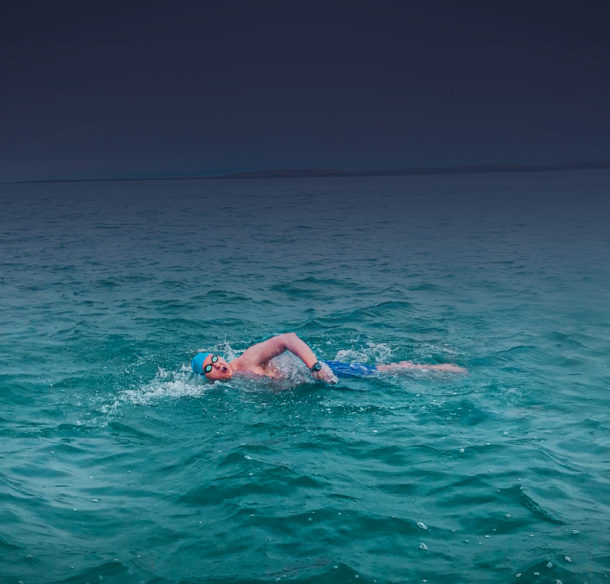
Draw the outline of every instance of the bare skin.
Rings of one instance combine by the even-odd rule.
[[[231,379],[236,373],[254,374],[274,378],[282,377],[269,361],[287,351],[291,352],[302,360],[309,369],[318,361],[311,348],[294,333],[285,333],[249,347],[242,355],[229,362],[219,356],[216,362],[212,364],[212,355],[208,355],[202,366],[212,365],[212,371],[204,375],[209,379],[224,381]],[[312,376],[316,379],[330,383],[336,383],[337,379],[327,366],[323,365],[320,371],[312,372]]]
[[[377,370],[384,372],[394,372],[400,370],[410,369],[429,370],[442,372],[461,373],[467,373],[467,369],[450,363],[436,364],[429,365],[427,364],[420,364],[409,361],[401,361],[401,362],[386,364],[377,364]]]
[[[302,360],[309,370],[318,360],[311,348],[294,333],[285,333],[249,347],[243,354],[229,362],[220,356],[209,354],[203,362],[203,368],[210,364],[213,369],[204,375],[209,381],[227,381],[238,373],[278,378],[283,377],[282,373],[273,366],[272,359],[287,351],[292,353]],[[393,372],[410,369],[419,369],[457,373],[466,373],[466,369],[452,364],[441,364],[431,365],[417,364],[410,361],[402,361],[397,363],[379,364],[375,367],[381,372]],[[329,383],[337,383],[337,378],[326,364],[322,364],[322,369],[311,373],[315,379]],[[217,361],[213,362],[213,357],[217,357]]]

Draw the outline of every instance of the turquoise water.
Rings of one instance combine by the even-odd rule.
[[[1,185],[0,286],[0,581],[11,583],[227,583],[607,582],[610,576],[610,459],[609,422],[610,287],[609,172],[600,171],[527,174],[229,181],[212,180]],[[372,363],[408,359],[429,363],[452,361],[468,368],[467,376],[421,372],[344,380],[333,388],[314,383],[297,363],[284,356],[281,366],[293,372],[285,382],[242,380],[210,386],[188,373],[193,352],[206,347],[230,356],[275,333],[295,331],[323,358]]]

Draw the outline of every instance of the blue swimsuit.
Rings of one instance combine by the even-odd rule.
[[[345,363],[338,361],[326,361],[326,363],[337,377],[358,377],[371,375],[377,372],[377,366],[358,363]]]

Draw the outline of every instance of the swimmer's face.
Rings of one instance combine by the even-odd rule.
[[[223,381],[228,380],[233,376],[235,371],[231,365],[226,362],[224,358],[216,355],[211,354],[206,357],[203,363],[203,370],[206,378],[211,381],[217,381],[215,380]]]

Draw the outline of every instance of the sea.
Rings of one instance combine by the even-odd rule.
[[[0,581],[4,584],[263,584],[405,584],[465,583],[560,584],[610,582],[610,171],[584,171],[334,178],[83,181],[0,185]],[[252,344],[284,332],[296,332],[322,359],[373,364],[410,360],[421,364],[454,363],[468,369],[466,375],[416,370],[341,379],[337,386],[316,382],[295,356],[279,357],[285,380],[242,378],[211,384],[190,372],[190,359],[203,348],[232,359]]]

